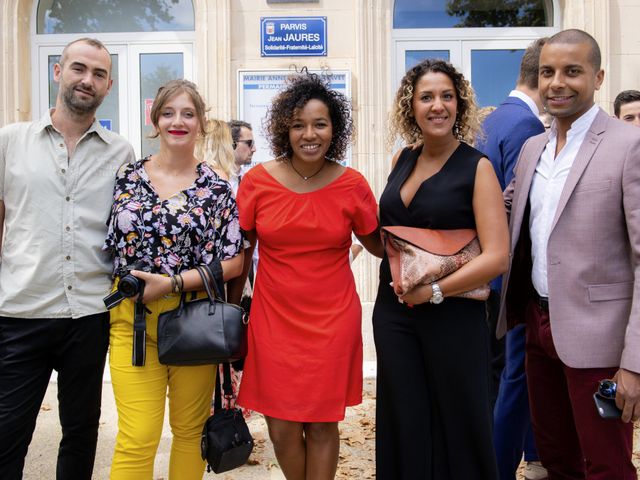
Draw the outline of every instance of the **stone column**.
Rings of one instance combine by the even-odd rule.
[[[560,2],[563,13],[563,29],[574,28],[584,30],[593,36],[599,44],[602,58],[602,67],[605,71],[605,80],[601,88],[595,95],[595,100],[601,107],[612,111],[612,102],[617,92],[612,92],[610,51],[611,41],[610,23],[611,11],[610,0],[565,0]]]
[[[356,16],[356,50],[355,55],[357,67],[354,82],[354,112],[357,134],[353,164],[368,180],[378,199],[385,184],[389,169],[390,155],[386,150],[385,143],[387,128],[387,112],[390,106],[391,96],[389,91],[391,30],[390,15],[392,8],[392,0],[357,0],[355,8]],[[362,254],[364,258],[358,259],[355,268],[358,289],[363,303],[374,302],[377,290],[379,261],[367,254]]]
[[[209,116],[213,118],[228,119],[231,114],[231,87],[232,83],[231,60],[231,36],[230,32],[231,18],[231,10],[230,1],[236,0],[194,0],[196,37],[194,63],[196,70],[196,80],[200,90],[210,110]]]
[[[0,126],[19,121],[31,120],[31,68],[30,15],[32,8],[32,0],[4,0],[0,5]]]

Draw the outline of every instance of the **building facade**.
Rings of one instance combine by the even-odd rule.
[[[56,86],[51,79],[52,68],[66,42],[83,35],[102,39],[113,55],[115,87],[99,113],[102,124],[127,136],[140,156],[151,152],[155,146],[145,137],[150,130],[148,111],[158,85],[171,78],[182,77],[196,81],[209,105],[212,118],[240,118],[253,101],[245,81],[268,72],[285,74],[301,67],[345,74],[347,91],[351,95],[357,132],[349,162],[366,176],[378,196],[381,192],[389,170],[391,152],[386,143],[386,121],[396,87],[406,68],[423,58],[437,56],[450,60],[470,78],[482,105],[496,104],[514,85],[521,52],[534,39],[567,28],[583,28],[596,38],[602,49],[605,81],[596,101],[609,112],[616,94],[621,90],[640,87],[640,0],[526,0],[517,12],[499,8],[508,2],[496,0],[491,10],[475,10],[476,0],[151,0],[141,1],[111,0],[108,5],[92,0],[1,0],[0,7],[0,125],[38,118],[55,100]],[[266,35],[273,34],[273,24],[297,23],[305,28],[320,21],[327,29],[319,33],[325,54],[308,56],[269,55],[278,50],[265,51]],[[377,261],[366,255],[355,264],[359,290],[364,303],[373,302],[377,286]],[[260,137],[260,125],[253,125]]]

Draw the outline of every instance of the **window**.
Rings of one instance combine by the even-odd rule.
[[[41,0],[34,3],[32,34],[34,68],[32,76],[34,106],[33,111],[34,119],[38,118],[49,108],[55,105],[58,86],[53,80],[52,70],[65,45],[81,36],[90,36],[103,42],[112,56],[112,68],[113,88],[95,114],[104,127],[119,133],[130,141],[139,157],[154,153],[158,150],[158,139],[149,139],[148,135],[152,129],[149,112],[158,87],[172,79],[183,78],[191,80],[195,77],[194,54],[195,39],[194,22],[194,4],[191,0]]]
[[[407,70],[426,58],[439,58],[449,61],[471,81],[480,106],[497,106],[514,87],[518,77],[520,60],[527,46],[537,38],[552,35],[559,30],[552,26],[561,24],[558,14],[557,0],[395,0],[393,12],[393,27],[392,36],[394,60],[393,71],[396,87]]]
[[[482,27],[542,27],[551,26],[553,21],[551,2],[543,0],[396,0],[394,8],[393,23],[394,28],[459,28]]]
[[[132,32],[177,31],[194,31],[194,13],[192,0],[149,0],[141,1],[121,0],[97,1],[75,0],[41,0],[38,5],[37,18],[37,34],[85,33]]]

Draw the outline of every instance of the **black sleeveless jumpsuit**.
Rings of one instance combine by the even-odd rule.
[[[489,401],[489,386],[488,333],[485,302],[451,297],[439,305],[425,304],[410,307],[399,303],[390,285],[391,279],[388,260],[385,256],[380,267],[380,283],[373,315],[373,325],[378,365],[377,379],[376,444],[377,480],[493,480],[497,478],[492,436],[492,414]],[[439,172],[423,182],[407,208],[400,198],[400,188],[413,170],[420,152],[406,149],[399,158],[380,199],[381,226],[396,225],[437,229],[476,228],[472,204],[476,168],[483,154],[462,142]]]

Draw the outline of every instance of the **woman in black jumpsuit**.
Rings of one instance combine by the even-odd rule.
[[[387,185],[380,199],[380,222],[382,226],[395,225],[434,229],[477,228],[482,254],[449,276],[437,282],[444,296],[442,303],[433,303],[433,284],[420,285],[399,299],[394,292],[387,257],[381,264],[379,289],[373,315],[373,324],[378,360],[377,425],[377,480],[423,479],[444,480],[493,480],[497,478],[491,430],[492,416],[489,405],[488,337],[485,302],[452,296],[479,286],[505,271],[508,259],[508,230],[500,188],[491,164],[483,155],[462,141],[474,135],[476,122],[473,93],[467,81],[447,62],[426,60],[406,73],[397,96],[391,131],[411,143],[423,144],[420,148],[402,150],[396,154]]]

